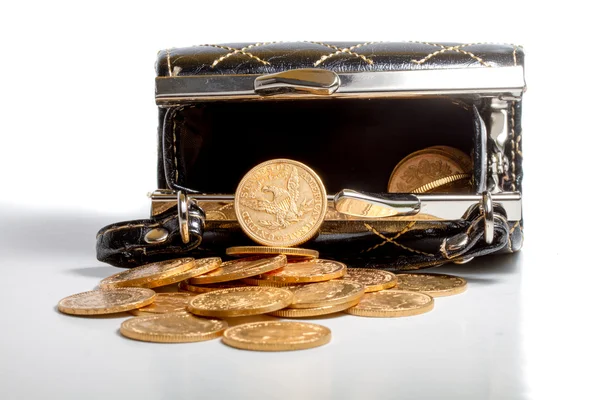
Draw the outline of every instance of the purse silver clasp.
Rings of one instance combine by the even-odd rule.
[[[329,95],[337,91],[340,85],[340,79],[337,73],[324,69],[306,68],[286,71],[257,77],[254,81],[254,89],[255,93],[263,96],[294,93],[306,93],[316,95]]]

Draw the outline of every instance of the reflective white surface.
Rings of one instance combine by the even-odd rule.
[[[50,392],[52,399],[104,398],[188,398],[198,396],[233,398],[283,398],[296,399],[319,398],[414,398],[491,399],[552,398],[559,394],[579,393],[588,399],[594,372],[581,367],[580,356],[595,350],[598,330],[593,324],[581,329],[581,323],[587,324],[584,308],[592,296],[572,285],[572,280],[584,285],[586,279],[558,272],[556,268],[569,261],[569,253],[539,239],[528,240],[526,249],[517,254],[482,258],[465,265],[440,268],[433,271],[460,275],[468,280],[468,291],[457,296],[437,298],[434,311],[420,316],[388,319],[364,318],[342,314],[314,319],[332,330],[334,340],[324,347],[304,351],[277,353],[248,352],[227,347],[218,340],[187,344],[157,344],[138,342],[121,337],[118,332],[119,325],[128,315],[88,318],[63,315],[56,311],[56,304],[62,297],[94,288],[100,279],[119,270],[94,260],[94,234],[100,226],[126,216],[111,215],[101,216],[41,213],[20,211],[12,215],[1,214],[3,221],[15,228],[2,232],[2,278],[5,283],[0,295],[4,307],[0,346],[1,383],[9,398],[35,398]],[[534,237],[541,233],[533,226],[527,234]]]

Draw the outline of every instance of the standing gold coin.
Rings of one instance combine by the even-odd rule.
[[[311,308],[329,306],[355,301],[361,298],[365,292],[365,288],[362,284],[354,282],[339,280],[328,281],[303,285],[298,285],[285,288],[294,294],[294,302],[288,307],[293,308]]]
[[[293,294],[289,291],[280,288],[262,287],[241,287],[239,288],[224,289],[198,295],[191,300],[188,307],[188,311],[197,315],[215,317],[232,317],[262,314],[284,308],[290,305],[294,298]]]
[[[188,293],[175,292],[171,293],[157,293],[153,303],[141,308],[129,311],[131,314],[136,315],[161,314],[180,311],[185,311],[192,296]]]
[[[62,299],[58,304],[58,310],[66,314],[81,315],[96,315],[116,313],[127,311],[143,307],[153,302],[155,298],[155,293],[152,289],[127,287],[129,288],[117,288],[111,289],[90,291],[77,294]]]
[[[435,191],[438,187],[442,188],[447,184],[454,182],[454,180],[448,178],[454,175],[462,180],[470,175],[471,169],[471,165],[465,165],[464,160],[458,158],[444,149],[431,147],[410,154],[400,161],[393,171],[388,184],[388,192],[395,193],[410,193],[415,191],[424,192]],[[441,183],[432,187],[425,186],[435,181]]]
[[[465,279],[456,276],[440,274],[398,274],[398,283],[395,289],[407,291],[415,291],[425,293],[433,297],[438,297],[449,296],[459,294],[465,291],[467,287],[467,283]]]
[[[345,264],[336,261],[319,259],[290,263],[280,270],[262,274],[258,276],[258,279],[279,283],[306,283],[326,281],[338,278],[345,275],[347,269]]]
[[[290,258],[307,258],[309,259],[318,258],[319,252],[314,250],[308,249],[288,247],[257,246],[238,246],[236,247],[231,247],[226,249],[226,254],[234,256],[246,255],[260,255],[283,254]]]
[[[342,279],[346,281],[350,281],[359,283],[365,286],[365,292],[374,292],[395,287],[397,283],[397,279],[396,275],[390,272],[386,271],[367,268],[348,268],[346,275]]]
[[[368,317],[397,317],[418,315],[432,310],[434,305],[434,301],[432,297],[422,293],[406,291],[392,290],[388,290],[365,294],[356,306],[347,309],[345,312],[351,314]]]
[[[147,264],[124,271],[108,277],[102,280],[99,285],[101,289],[106,289],[120,287],[145,287],[150,288],[160,286],[161,280],[168,277],[188,270],[194,267],[194,258],[180,258],[177,259]],[[157,285],[154,283],[160,283]]]
[[[237,219],[243,231],[253,240],[260,244],[267,246],[279,246],[286,247],[299,245],[307,241],[317,233],[325,217],[327,209],[327,197],[324,185],[318,175],[306,165],[296,161],[284,159],[276,159],[259,164],[250,170],[242,179],[235,193],[234,207]]]
[[[151,342],[172,343],[195,342],[208,340],[220,337],[228,326],[226,322],[218,319],[212,319],[200,318],[186,312],[179,312],[166,314],[146,316],[128,319],[121,324],[120,331],[122,335],[132,339]]]
[[[223,342],[228,345],[239,349],[261,351],[285,351],[306,349],[320,346],[328,343],[331,339],[331,331],[327,328],[321,325],[309,323],[285,321],[263,321],[235,326],[226,330],[223,336]]]
[[[343,311],[358,304],[361,299],[357,299],[347,303],[310,308],[287,308],[279,310],[269,313],[269,315],[286,318],[303,318],[316,316],[327,315]]]
[[[279,269],[283,267],[287,264],[287,259],[285,255],[278,255],[278,256],[262,258],[252,257],[237,260],[233,260],[222,263],[221,267],[207,274],[188,279],[191,284],[199,285],[237,280],[243,278],[252,276]]]
[[[244,287],[249,286],[241,281],[231,281],[219,283],[202,285],[200,286],[191,284],[187,281],[183,281],[179,283],[179,290],[182,291],[194,293],[205,293],[213,291],[237,287]]]

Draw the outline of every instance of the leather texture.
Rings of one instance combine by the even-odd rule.
[[[522,48],[511,44],[467,43],[398,42],[328,42],[306,41],[304,42],[270,42],[248,43],[206,44],[189,47],[163,50],[159,52],[156,66],[157,76],[180,76],[225,74],[266,74],[301,68],[324,68],[339,72],[389,71],[425,69],[499,67],[522,65],[524,60]]]
[[[509,227],[502,209],[496,207],[494,222],[494,240],[492,244],[485,244],[483,219],[477,209],[463,220],[454,222],[406,223],[400,232],[380,232],[369,225],[370,232],[344,232],[336,230],[322,231],[314,238],[303,246],[318,250],[321,258],[329,258],[344,262],[351,267],[379,268],[397,272],[438,266],[445,263],[493,253],[506,248],[509,241]],[[181,242],[176,208],[174,207],[154,218],[127,222],[110,225],[102,229],[97,235],[97,249],[98,259],[118,267],[130,267],[185,255],[198,257],[219,256],[224,257],[225,249],[233,245],[252,245],[237,224],[203,230],[202,219],[197,217],[191,221],[190,229],[192,236],[190,243],[185,245]],[[149,231],[158,228],[167,229],[169,238],[163,243],[149,244],[142,239]]]
[[[472,156],[474,163],[473,193],[482,193],[486,184],[485,173],[488,161],[481,150],[485,148],[490,107],[489,98],[440,97],[432,99],[309,100],[249,102],[225,101],[159,108],[158,147],[158,188],[180,190],[186,193],[232,193],[245,172],[258,163],[273,158],[292,158],[310,165],[322,178],[330,195],[344,188],[385,193],[387,178],[398,161],[411,152],[432,145],[447,145],[459,148]],[[400,42],[272,42],[212,44],[159,51],[156,67],[158,77],[178,76],[244,74],[265,74],[300,68],[323,68],[341,72],[382,71],[457,68],[490,68],[524,65],[524,54],[519,46],[505,44]],[[388,224],[383,221],[348,224],[325,223],[317,236],[303,245],[320,251],[322,257],[344,261],[350,266],[374,267],[394,271],[418,269],[492,253],[518,251],[523,243],[523,221],[506,221],[502,209],[495,209],[494,242],[489,246],[483,239],[483,223],[479,209],[460,221],[442,222],[438,221]],[[236,223],[204,223],[203,211],[190,203],[193,212],[190,244],[181,243],[176,209],[167,210],[151,219],[119,223],[102,228],[97,237],[97,258],[116,266],[129,267],[153,261],[186,255],[200,257],[223,255],[226,247],[253,244]],[[508,113],[509,135],[505,150],[508,167],[501,183],[504,190],[522,191],[523,170],[521,116],[521,101],[510,101]],[[158,226],[170,232],[165,243],[147,244],[143,237]]]
[[[115,266],[124,267],[132,267],[153,261],[158,261],[187,255],[201,244],[203,236],[203,231],[205,216],[204,211],[190,202],[189,207],[189,219],[188,223],[190,239],[188,243],[182,243],[179,227],[179,221],[176,207],[150,219],[126,221],[109,225],[101,229],[98,233],[96,239],[97,259]],[[168,233],[166,240],[160,243],[149,243],[144,239],[150,231],[156,229],[165,229]]]

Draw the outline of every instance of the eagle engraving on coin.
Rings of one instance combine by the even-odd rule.
[[[299,181],[298,169],[294,166],[287,181],[287,189],[273,185],[264,185],[264,181],[257,181],[257,193],[270,193],[271,195],[266,198],[261,199],[257,198],[247,199],[241,199],[242,205],[254,210],[273,215],[275,220],[262,219],[257,222],[271,230],[288,227],[290,224],[299,222],[301,217],[312,210],[315,199],[304,198],[300,200]],[[272,196],[272,201],[267,198]]]
[[[283,159],[277,159],[262,163],[253,168],[243,177],[236,191],[234,205],[236,217],[243,231],[252,239],[258,243],[267,246],[294,246],[305,242],[316,234],[325,216],[327,209],[327,196],[323,184],[317,174],[305,165],[296,161]]]

